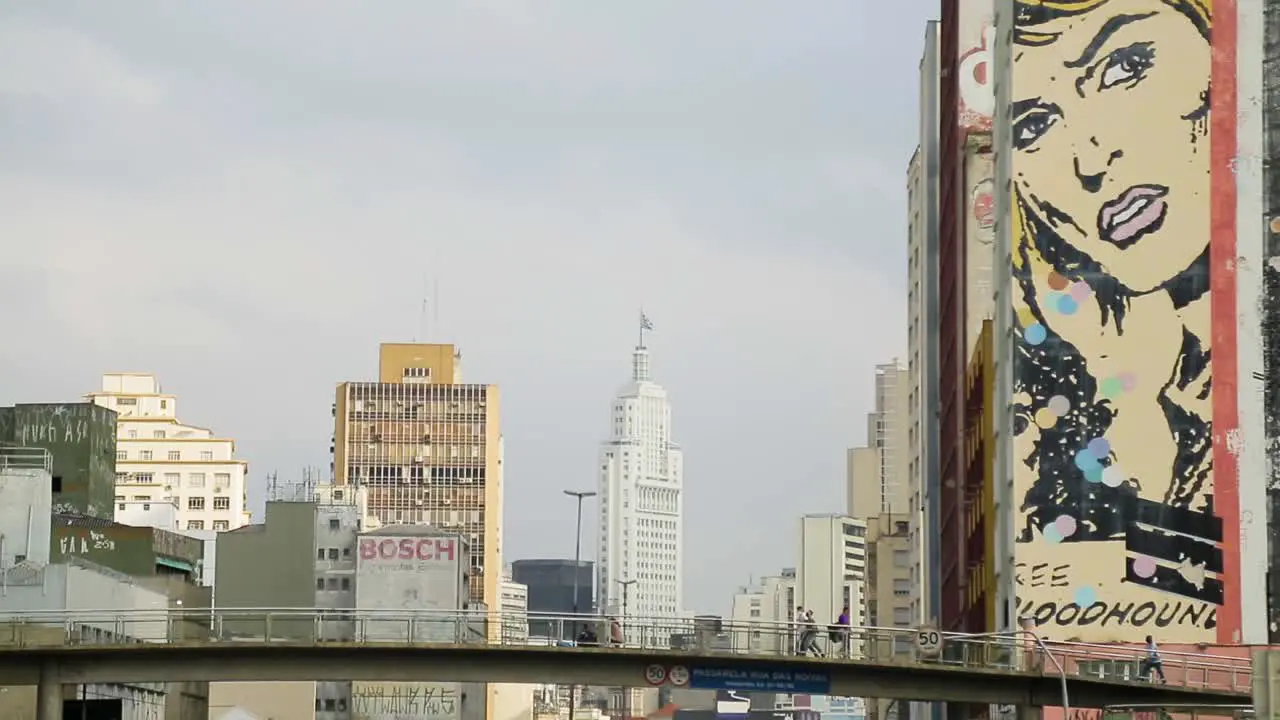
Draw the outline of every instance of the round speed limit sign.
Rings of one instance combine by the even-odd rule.
[[[915,635],[915,647],[919,656],[926,657],[937,657],[941,652],[943,642],[943,638],[940,632],[935,628],[928,626],[917,628]]]
[[[645,671],[645,678],[647,683],[653,686],[660,686],[667,680],[667,671],[664,665],[658,664],[652,664],[647,667]]]

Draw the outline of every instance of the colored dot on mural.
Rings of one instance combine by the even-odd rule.
[[[1070,295],[1077,303],[1081,303],[1093,295],[1092,289],[1085,281],[1078,281],[1071,285],[1069,291]]]
[[[1038,323],[1033,323],[1025,328],[1024,333],[1024,339],[1033,346],[1042,344],[1047,339],[1047,331],[1044,326]]]
[[[1070,401],[1064,396],[1060,395],[1056,395],[1048,399],[1047,408],[1055,414],[1059,416],[1066,415],[1070,410]]]
[[[1042,529],[1042,536],[1047,543],[1054,544],[1060,543],[1063,539],[1061,534],[1054,524],[1047,524]]]
[[[1115,398],[1122,394],[1124,389],[1121,379],[1114,377],[1103,379],[1100,385],[1100,390],[1102,395],[1107,398]]]
[[[1049,274],[1048,279],[1048,284],[1051,289],[1057,291],[1061,291],[1067,288],[1069,284],[1068,279],[1055,271]]]
[[[1084,475],[1086,480],[1091,483],[1101,483],[1103,479],[1105,469],[1100,465],[1085,470]]]
[[[1143,555],[1136,555],[1133,561],[1133,571],[1138,577],[1145,578],[1151,578],[1156,572],[1157,568],[1157,564],[1155,560],[1149,556]]]
[[[1087,448],[1090,454],[1099,459],[1105,458],[1109,455],[1111,450],[1109,442],[1106,438],[1098,437],[1089,441]]]
[[[1109,487],[1119,487],[1128,479],[1123,469],[1118,465],[1114,464],[1105,468],[1103,472],[1102,479],[1103,484]]]
[[[1087,472],[1091,469],[1101,467],[1096,457],[1086,449],[1078,450],[1075,456],[1074,461],[1076,466],[1081,470]]]
[[[1050,409],[1046,407],[1037,411],[1035,415],[1035,422],[1037,426],[1043,429],[1049,429],[1056,425],[1059,416]]]
[[[1136,375],[1130,372],[1120,373],[1118,377],[1125,392],[1131,392],[1136,388],[1137,380]]]
[[[1077,522],[1075,518],[1068,515],[1061,515],[1054,522],[1054,526],[1063,538],[1069,537],[1075,533],[1077,529]]]
[[[1078,309],[1078,303],[1071,296],[1063,294],[1057,297],[1056,308],[1058,312],[1064,315],[1073,315]]]
[[[1082,586],[1075,591],[1073,600],[1079,607],[1084,608],[1092,606],[1097,600],[1097,594],[1095,589],[1090,586]]]

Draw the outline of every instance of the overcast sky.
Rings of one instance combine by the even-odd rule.
[[[844,449],[864,440],[874,364],[905,355],[905,171],[916,142],[917,74],[925,24],[937,0],[719,0],[566,0],[173,2],[169,0],[0,1],[0,403],[69,400],[96,388],[101,371],[154,371],[180,400],[183,419],[236,438],[253,474],[252,505],[260,509],[267,472],[295,480],[306,466],[327,468],[334,384],[375,377],[378,342],[423,340],[421,304],[433,277],[440,283],[428,339],[461,345],[466,380],[501,385],[506,443],[506,558],[573,556],[573,507],[562,488],[595,489],[597,447],[608,431],[610,398],[628,378],[638,308],[643,304],[658,330],[651,339],[654,374],[674,399],[673,433],[686,451],[686,597],[691,610],[725,612],[735,587],[794,562],[799,513],[843,510]]]

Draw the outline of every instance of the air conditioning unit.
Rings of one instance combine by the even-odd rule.
[[[425,463],[425,456],[419,455],[414,457],[414,463],[421,464]]]

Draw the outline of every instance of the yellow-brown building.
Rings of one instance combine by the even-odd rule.
[[[345,382],[338,386],[334,410],[335,422],[333,456],[335,484],[367,487],[369,514],[383,524],[427,524],[467,536],[472,546],[471,599],[498,608],[502,575],[502,444],[498,387],[491,385],[461,383],[460,352],[449,344],[381,344],[378,382]]]

